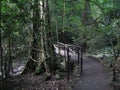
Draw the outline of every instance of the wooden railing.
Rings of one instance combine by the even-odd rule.
[[[60,42],[56,44],[54,44],[54,47],[58,50],[60,50],[56,52],[57,54],[62,56],[66,58],[67,59],[66,62],[67,60],[66,64],[67,78],[69,81],[70,71],[70,66],[71,56],[72,58],[71,54],[76,55],[77,56],[77,60],[78,66],[80,70],[80,77],[83,73],[83,46],[80,46],[68,44],[60,43]]]

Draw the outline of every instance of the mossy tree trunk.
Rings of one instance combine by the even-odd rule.
[[[23,74],[26,73],[40,73],[41,67],[44,67],[47,73],[48,71],[49,73],[49,68],[46,61],[47,56],[47,52],[50,52],[49,47],[51,50],[51,43],[47,43],[50,41],[46,38],[50,38],[49,36],[51,36],[51,33],[48,34],[48,37],[47,36],[47,30],[50,29],[51,29],[50,22],[50,17],[49,13],[50,13],[49,11],[48,0],[34,0],[33,18],[33,36],[32,47],[30,51],[30,57],[27,63],[24,72],[23,70]]]
[[[29,59],[27,63],[24,71],[22,72],[25,73],[34,73],[38,65],[39,64],[40,64],[42,60],[40,60],[39,55],[42,51],[43,47],[42,44],[41,44],[42,42],[42,38],[43,38],[41,33],[42,31],[41,32],[42,27],[41,29],[42,25],[42,20],[41,15],[42,17],[41,13],[43,12],[42,8],[42,4],[43,2],[39,0],[34,0],[33,15],[33,37],[31,38],[33,38],[32,42],[31,46],[32,45],[30,49],[30,54]],[[40,44],[39,46],[39,42],[40,42],[41,46]],[[42,36],[39,36],[40,35]]]

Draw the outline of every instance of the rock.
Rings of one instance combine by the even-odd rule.
[[[26,66],[20,66],[19,68],[18,66],[18,71],[23,71],[25,67]]]
[[[13,75],[17,75],[21,74],[25,67],[26,66],[21,65],[23,66],[19,66],[18,68],[13,69]]]

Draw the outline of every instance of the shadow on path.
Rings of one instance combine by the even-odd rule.
[[[80,79],[76,81],[76,85],[74,86],[73,90],[113,90],[113,87],[109,84],[111,84],[111,80],[113,80],[111,78],[112,74],[106,70],[104,66],[100,63],[95,61],[95,60],[87,58],[86,60],[85,58],[83,65],[84,65],[83,68],[83,74],[80,78]]]

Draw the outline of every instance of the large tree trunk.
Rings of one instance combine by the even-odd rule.
[[[2,74],[1,77],[1,88],[0,89],[2,90],[3,89],[2,85],[3,87],[3,61],[2,48],[2,34],[1,21],[1,2],[2,0],[0,2],[0,62],[1,74]]]
[[[42,66],[40,65],[43,65],[46,70],[47,72],[48,70],[48,68],[45,61],[46,59],[47,43],[45,28],[45,20],[46,16],[45,18],[46,9],[45,11],[46,7],[46,1],[44,0],[40,1],[40,0],[35,1],[37,0],[34,1],[33,17],[33,37],[32,48],[30,52],[30,58],[27,63],[25,69],[23,73],[39,73],[40,70]]]
[[[3,61],[2,48],[2,36],[1,32],[2,34],[1,22],[0,20],[0,60],[1,73],[2,74],[1,77],[1,88],[0,89],[2,90],[3,88],[2,89],[3,84],[2,80],[3,82]],[[1,13],[0,14],[0,18],[1,20]],[[1,8],[1,4],[0,7]],[[0,10],[1,12],[1,9]]]
[[[84,26],[85,26],[89,25],[90,21],[90,0],[85,0],[84,10],[82,12],[82,22]]]
[[[44,30],[48,31],[46,30],[50,31],[47,35],[46,33],[47,37],[46,35],[47,40],[48,44],[47,42],[48,49],[50,52],[52,47],[53,41],[53,35],[51,29],[51,16],[49,6],[49,0],[46,0],[46,8],[45,6],[46,10],[45,8],[46,14],[45,13],[46,23],[46,29]]]
[[[11,69],[12,65],[12,61],[11,54],[12,53],[11,50],[11,35],[9,33],[8,44],[8,56],[7,69],[5,76],[6,78],[10,76]]]
[[[82,23],[84,27],[83,34],[81,40],[83,42],[79,43],[84,47],[84,52],[85,52],[87,47],[86,38],[86,30],[87,28],[85,27],[89,26],[91,21],[90,20],[91,15],[90,14],[90,1],[92,0],[84,0],[84,8],[81,14],[82,18]]]
[[[25,73],[34,73],[36,68],[39,57],[38,56],[38,49],[37,51],[38,47],[38,35],[41,24],[40,25],[41,20],[40,17],[41,15],[40,14],[41,10],[40,12],[40,8],[39,4],[40,6],[40,1],[38,0],[34,0],[33,16],[33,36],[32,47],[30,49],[30,56],[28,57],[30,57],[27,63],[24,71],[22,72]]]

